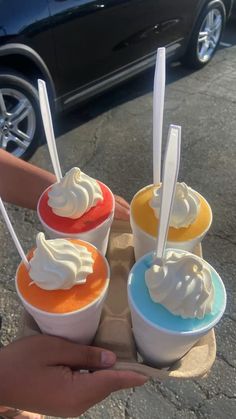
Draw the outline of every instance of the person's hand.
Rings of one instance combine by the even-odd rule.
[[[95,404],[102,400],[114,391],[144,384],[148,378],[133,372],[108,370],[103,369],[112,366],[115,362],[115,354],[103,349],[75,344],[60,338],[40,335],[21,339],[0,350],[0,403],[9,406],[53,416],[66,417],[78,416]],[[95,371],[91,373],[83,373],[78,370],[87,369]]]
[[[123,198],[117,195],[114,195],[115,199],[115,212],[114,217],[115,219],[129,221],[130,213],[130,206],[128,202]]]

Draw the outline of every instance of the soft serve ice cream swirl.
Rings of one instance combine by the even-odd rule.
[[[48,204],[56,215],[73,219],[79,218],[97,204],[98,201],[102,201],[103,197],[101,189],[97,181],[83,173],[79,168],[73,167],[62,179],[59,183],[55,183],[51,188],[48,194],[49,197]]]
[[[170,226],[176,228],[187,227],[193,223],[196,219],[198,214],[200,205],[200,201],[195,192],[189,187],[184,183],[177,183],[176,188],[175,196],[170,220]],[[157,218],[161,217],[160,216],[160,210],[162,195],[162,186],[154,190],[152,200],[150,201],[150,205],[154,211]]]
[[[211,278],[211,273],[204,263],[198,258],[193,255],[184,253],[178,254],[168,250],[163,266],[154,265],[146,271],[145,277],[145,281],[149,291],[150,296],[153,301],[161,304],[171,312],[184,318],[195,318],[202,319],[206,314],[211,312],[214,296],[214,289]]]
[[[69,289],[78,284],[86,283],[86,277],[93,272],[93,259],[91,253],[83,246],[75,244],[65,239],[46,240],[43,233],[38,233],[36,241],[37,247],[31,260],[30,261],[30,269],[29,274],[32,280],[41,288],[46,290]]]

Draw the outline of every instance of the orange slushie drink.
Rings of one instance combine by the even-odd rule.
[[[18,294],[27,311],[32,315],[43,333],[54,335],[70,339],[79,343],[88,344],[92,341],[99,323],[102,307],[107,293],[109,281],[109,266],[102,254],[92,245],[81,240],[63,239],[45,240],[43,233],[39,233],[37,237],[37,248],[29,252],[30,269],[29,273],[22,262],[19,266],[16,275],[16,286]]]
[[[167,247],[172,248],[186,250],[191,252],[195,247],[203,238],[209,229],[212,222],[212,212],[210,206],[203,196],[183,183],[177,183],[175,196],[168,235]],[[136,193],[131,203],[131,225],[134,237],[135,258],[137,260],[145,254],[155,250],[159,219],[159,213],[161,201],[161,188],[153,185],[149,185]]]

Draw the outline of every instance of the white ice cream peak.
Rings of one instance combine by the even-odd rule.
[[[196,219],[198,214],[200,205],[200,201],[198,197],[194,191],[184,183],[177,183],[173,207],[172,210],[170,222],[170,226],[176,228],[187,227],[193,223]],[[154,211],[156,217],[159,218],[160,214],[160,210],[162,195],[162,187],[154,189],[153,193],[153,197],[150,201],[150,205]]]
[[[86,282],[86,277],[93,272],[93,264],[94,262],[91,254],[86,247],[73,243],[65,239],[46,240],[43,233],[39,233],[36,240],[37,248],[35,249],[33,257],[30,262],[31,267],[29,273],[31,278],[40,288],[48,290],[65,289],[69,289],[78,284],[82,284]]]
[[[212,283],[210,270],[206,266],[200,259],[190,254],[178,254],[168,250],[165,261],[163,266],[154,265],[145,272],[145,281],[149,291],[150,296],[153,301],[161,304],[171,312],[184,318],[197,318],[202,319],[206,314],[211,312],[214,296],[214,288]]]
[[[77,219],[96,205],[98,201],[102,201],[103,197],[101,189],[97,181],[83,173],[79,168],[73,167],[62,179],[59,183],[55,183],[51,188],[48,194],[49,197],[48,204],[56,215],[73,219]]]

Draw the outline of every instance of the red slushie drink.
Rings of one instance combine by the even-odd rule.
[[[86,175],[78,167],[73,167],[62,179],[59,183],[54,184],[44,191],[39,200],[37,210],[39,218],[46,232],[50,238],[66,237],[77,238],[90,242],[104,254],[106,253],[110,229],[114,215],[114,196],[108,187],[104,184]]]

